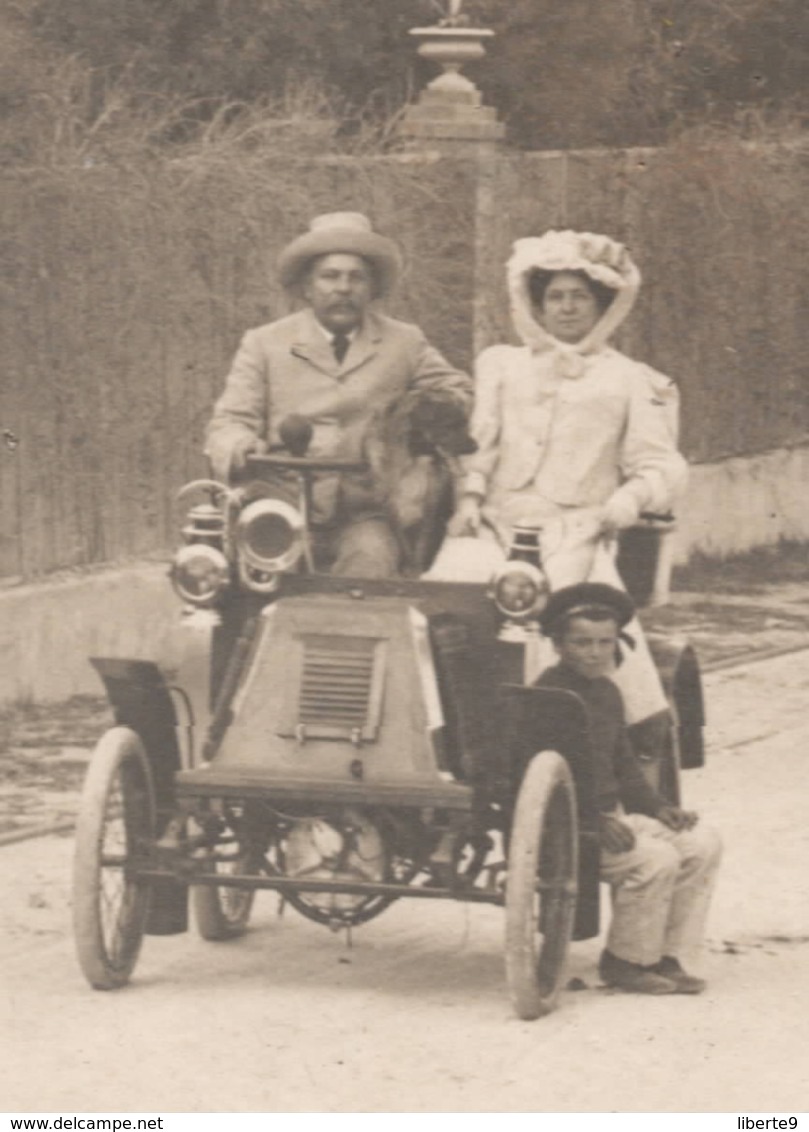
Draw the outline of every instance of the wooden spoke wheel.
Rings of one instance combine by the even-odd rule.
[[[506,894],[506,921],[505,954],[507,979],[515,1010],[521,1019],[532,1020],[555,1009],[564,978],[567,953],[572,932],[577,898],[578,840],[575,788],[570,770],[564,758],[554,751],[543,751],[535,756],[528,766],[518,795],[510,837]]]
[[[199,932],[203,939],[213,942],[220,942],[238,938],[246,931],[255,899],[255,889],[196,885],[192,889],[192,902]],[[250,855],[238,848],[228,860],[220,857],[211,860],[209,865],[210,871],[224,875],[243,875],[258,871]]]
[[[145,751],[137,733],[125,727],[115,727],[104,733],[92,756],[84,786],[77,825],[73,875],[73,917],[76,946],[80,966],[90,985],[102,991],[125,985],[137,961],[148,913],[150,884],[137,876],[137,862],[155,836],[155,804],[151,773]]]

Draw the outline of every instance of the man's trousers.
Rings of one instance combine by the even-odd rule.
[[[369,579],[383,579],[397,576],[401,551],[399,543],[391,527],[382,517],[362,517],[348,520],[341,528],[335,527],[316,538],[316,557],[319,567],[335,575]]]

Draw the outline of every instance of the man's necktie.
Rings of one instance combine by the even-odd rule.
[[[347,334],[339,332],[334,334],[332,341],[333,352],[338,364],[342,364],[350,345],[350,339]]]

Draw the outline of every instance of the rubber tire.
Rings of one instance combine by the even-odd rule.
[[[549,1013],[556,1007],[564,979],[567,954],[572,933],[576,907],[578,872],[578,830],[575,785],[566,760],[555,751],[543,751],[535,756],[526,769],[517,799],[510,837],[505,906],[505,959],[507,980],[515,1012],[521,1019],[532,1020]],[[549,869],[553,871],[553,890],[538,895],[537,880]],[[543,934],[538,930],[541,920],[549,928]]]
[[[119,785],[125,818],[125,859],[152,842],[155,836],[155,801],[151,771],[141,740],[135,731],[124,727],[113,727],[102,736],[93,753],[84,784],[77,824],[73,869],[73,918],[75,942],[80,967],[91,986],[100,990],[114,989],[127,983],[138,958],[149,910],[150,883],[125,874],[116,906],[117,935],[110,940],[104,912],[104,888],[105,870],[103,856],[105,838],[115,820],[113,792]]]
[[[640,761],[641,768],[648,785],[670,805],[679,806],[681,801],[681,769],[678,713],[675,702],[669,698],[668,707],[671,717],[665,741],[665,746],[660,752],[658,757],[652,761],[644,760]]]
[[[196,885],[191,888],[191,899],[198,930],[203,939],[210,942],[223,942],[237,938],[243,935],[247,929],[255,897],[255,890]],[[237,872],[251,871],[245,865],[246,858],[242,856],[233,859]],[[230,901],[234,901],[235,907],[231,909],[226,904]]]
[[[680,806],[682,797],[681,782],[680,729],[678,709],[673,699],[668,702],[671,715],[671,725],[666,749],[660,761],[659,768],[657,791],[670,805]]]

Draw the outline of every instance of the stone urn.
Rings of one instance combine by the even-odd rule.
[[[426,86],[417,102],[407,107],[399,131],[410,148],[425,149],[437,148],[442,151],[455,154],[484,152],[499,143],[504,133],[504,125],[498,121],[495,110],[483,105],[480,90],[460,71],[464,65],[482,59],[485,54],[484,42],[495,34],[492,30],[467,26],[459,19],[449,19],[435,26],[411,29],[409,34],[419,41],[417,51],[421,57],[440,66],[442,72]]]
[[[431,27],[410,29],[409,34],[419,41],[417,52],[421,57],[442,67],[442,73],[428,84],[429,89],[448,93],[477,91],[475,85],[459,72],[465,64],[482,59],[485,55],[484,41],[496,34],[490,29],[438,25]]]

